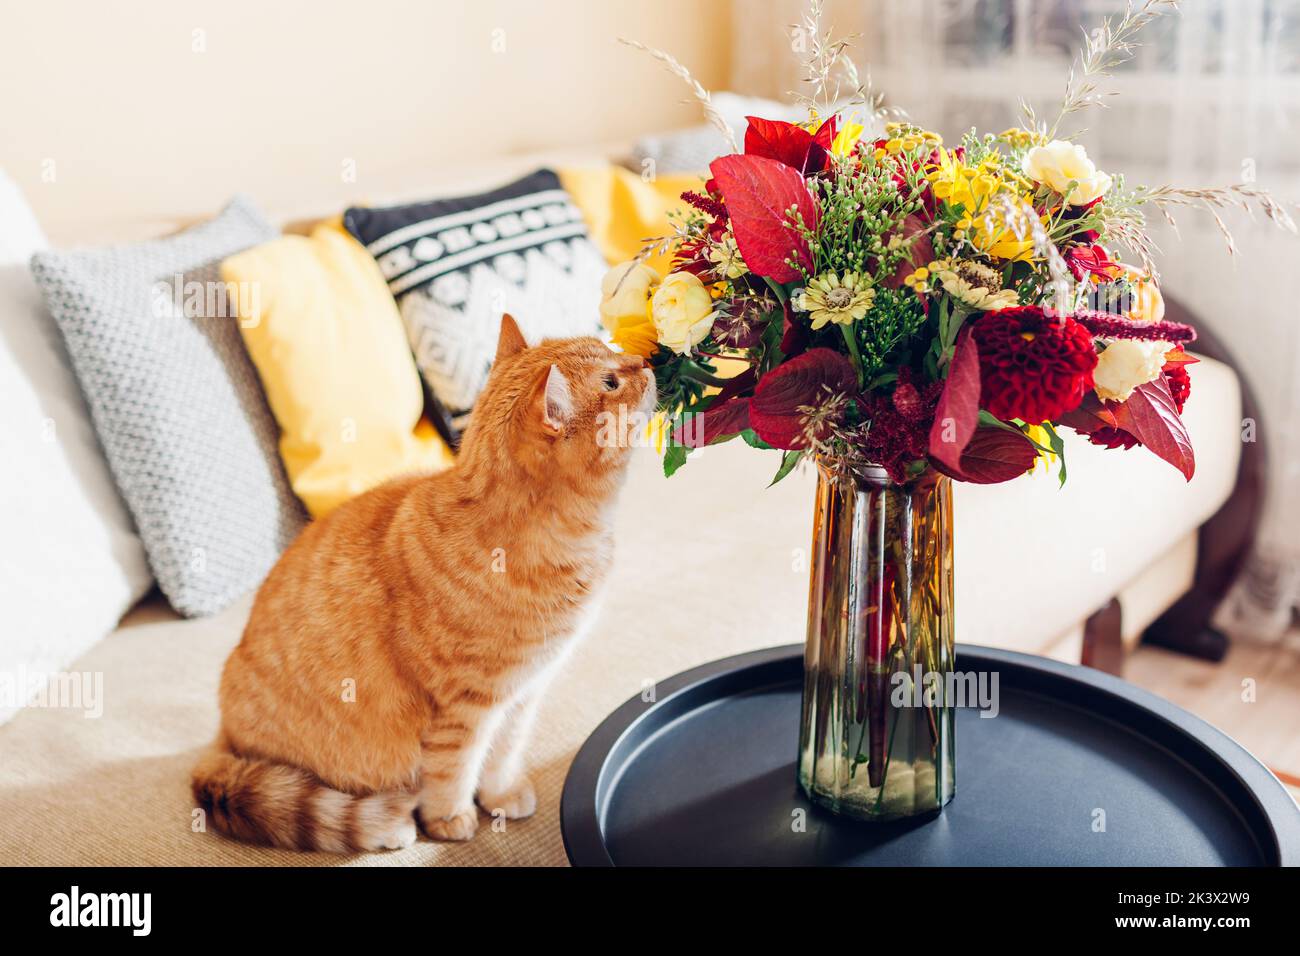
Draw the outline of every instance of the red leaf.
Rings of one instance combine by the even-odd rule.
[[[856,374],[852,364],[844,355],[827,348],[816,348],[808,351],[778,366],[761,379],[750,402],[750,425],[761,439],[774,447],[788,450],[805,447],[805,414],[799,407],[817,407],[834,394],[857,395]]]
[[[814,144],[827,151],[831,150],[838,131],[838,119],[837,115],[833,115],[821,124],[813,137]]]
[[[1107,405],[1118,425],[1159,457],[1173,465],[1190,481],[1195,471],[1195,459],[1190,437],[1178,413],[1176,404],[1164,375],[1138,387],[1125,402]]]
[[[745,155],[766,157],[784,163],[806,176],[823,170],[836,133],[836,121],[834,117],[822,124],[814,135],[802,126],[786,122],[769,120],[748,115],[744,147]]]
[[[803,277],[798,270],[785,263],[791,257],[811,271],[812,257],[806,242],[789,221],[785,211],[793,206],[799,210],[807,227],[816,228],[817,207],[800,174],[788,165],[766,157],[731,154],[714,160],[710,168],[727,205],[739,251],[751,272],[760,277],[769,277],[779,282],[791,282]]]
[[[725,385],[720,388],[713,402],[714,407],[719,406],[724,401],[737,395],[753,387],[757,380],[757,374],[752,365],[739,374],[727,380]]]
[[[796,320],[794,311],[791,303],[787,301],[783,307],[783,333],[779,348],[782,355],[787,359],[802,353],[805,349],[810,332],[810,328],[807,322]]]
[[[957,480],[980,484],[994,484],[1014,479],[1028,471],[1037,457],[1037,448],[1020,433],[997,427],[976,428],[962,456],[960,469],[954,469],[940,461],[931,459],[936,469]]]
[[[827,166],[829,155],[838,131],[837,117],[833,115],[820,126],[813,137],[813,142],[803,170],[806,176],[823,171]]]
[[[674,443],[693,448],[702,447],[720,439],[734,435],[749,427],[750,400],[746,398],[732,398],[719,401],[715,398],[710,407],[694,415],[688,422],[674,430],[672,437]]]
[[[949,369],[948,376],[938,403],[929,436],[929,455],[955,469],[960,469],[961,456],[973,436],[978,422],[980,391],[980,366],[978,348],[971,336],[969,325],[959,335]]]
[[[1079,407],[1058,417],[1057,422],[1085,435],[1091,435],[1103,428],[1114,428],[1118,427],[1114,414],[1097,398],[1095,393],[1089,391]]]
[[[1198,363],[1200,359],[1185,352],[1180,345],[1165,354],[1165,367],[1172,366],[1194,364]]]
[[[749,115],[744,144],[744,155],[765,157],[779,161],[803,173],[814,136],[801,126],[786,122],[769,120]]]

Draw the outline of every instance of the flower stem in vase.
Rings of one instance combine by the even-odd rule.
[[[893,668],[889,655],[890,639],[894,621],[893,604],[893,589],[894,567],[887,561],[877,582],[877,590],[870,596],[872,612],[867,621],[867,653],[870,688],[868,716],[869,742],[868,778],[871,787],[882,787],[884,778],[886,757],[886,727],[890,678]]]
[[[948,702],[934,697],[934,680],[951,671],[951,552],[949,479],[929,473],[906,483],[893,482],[876,466],[843,467],[819,461],[819,481],[813,549],[803,723],[800,741],[799,780],[811,799],[837,812],[877,821],[936,811],[952,796],[952,712]]]

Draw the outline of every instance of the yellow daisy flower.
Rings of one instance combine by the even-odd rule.
[[[850,271],[841,276],[834,273],[827,273],[813,279],[798,296],[795,302],[795,307],[810,314],[812,329],[817,330],[829,323],[848,325],[863,318],[873,304],[875,292],[869,278]]]
[[[1020,302],[1014,290],[1002,289],[1001,275],[990,267],[972,260],[965,260],[955,263],[950,260],[942,260],[931,264],[930,269],[946,293],[962,304],[975,311],[989,311],[1016,306]]]

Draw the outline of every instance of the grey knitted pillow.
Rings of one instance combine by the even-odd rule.
[[[223,258],[278,235],[247,200],[236,198],[217,218],[169,238],[119,246],[36,253],[31,268],[61,333],[116,482],[136,522],[156,579],[173,606],[187,617],[215,613],[258,584],[301,527],[306,515],[289,488],[277,451],[278,430],[240,336],[235,303],[217,272]]]

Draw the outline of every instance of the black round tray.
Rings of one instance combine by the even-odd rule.
[[[1300,810],[1271,772],[1225,734],[1168,702],[1108,674],[1029,655],[969,645],[957,647],[957,669],[998,673],[1000,714],[990,720],[967,708],[956,712],[956,796],[940,816],[888,823],[854,821],[830,814],[807,801],[794,779],[804,660],[801,645],[762,650],[712,662],[659,683],[654,704],[633,697],[603,722],[580,749],[566,779],[560,812],[565,848],[573,865],[930,865],[1195,866],[1300,864]]]

